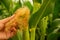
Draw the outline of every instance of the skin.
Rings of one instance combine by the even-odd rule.
[[[14,26],[11,28],[10,29],[10,30],[6,32],[4,29],[5,29],[5,24],[10,21],[10,20],[14,18],[15,15],[11,15],[13,16],[0,20],[0,40],[6,40],[10,38],[14,35],[15,35],[16,31],[16,28]],[[12,25],[14,25],[17,23],[13,22],[15,23]]]

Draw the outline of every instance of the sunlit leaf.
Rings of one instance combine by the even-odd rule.
[[[34,13],[38,11],[41,5],[40,3],[36,2],[34,2],[33,11],[32,13]]]

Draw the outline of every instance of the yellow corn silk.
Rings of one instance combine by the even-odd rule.
[[[28,28],[29,25],[28,22],[30,14],[30,9],[29,11],[28,7],[23,7],[18,9],[17,9],[15,13],[15,17],[7,23],[5,25],[5,30],[7,31],[13,26],[15,26],[14,23],[15,22],[19,25],[15,27],[19,27],[20,29],[20,30],[24,28],[24,29]]]

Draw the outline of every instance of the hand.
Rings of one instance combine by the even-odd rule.
[[[13,16],[0,20],[0,38],[1,40],[8,39],[14,35],[15,35],[16,31],[16,28],[14,27],[12,27],[7,33],[4,29],[4,25],[8,22],[13,18],[14,18],[15,15],[11,15]],[[16,24],[14,21],[14,26]]]

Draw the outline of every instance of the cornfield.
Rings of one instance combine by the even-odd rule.
[[[7,26],[5,30],[7,31],[10,27],[11,26],[8,26],[13,24],[13,20],[14,22],[17,21],[18,23],[17,28],[18,26],[18,28],[16,33],[17,34],[7,40],[60,40],[60,0],[0,0],[0,20],[11,16],[16,13],[16,15],[14,19],[13,19],[4,26]]]

